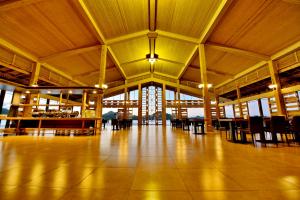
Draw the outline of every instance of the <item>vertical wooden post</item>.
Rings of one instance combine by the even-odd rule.
[[[3,104],[5,96],[6,90],[1,90],[0,99],[0,115],[2,112]]]
[[[87,92],[85,91],[83,91],[82,98],[82,102],[81,113],[81,117],[85,117],[86,106],[87,98]]]
[[[141,83],[139,83],[138,88],[138,125],[141,126],[142,124],[142,87]]]
[[[216,94],[215,96],[216,98],[216,116],[218,120],[220,118],[220,114],[219,101],[219,95]]]
[[[128,97],[128,89],[126,86],[124,89],[124,117],[123,115],[124,119],[127,119],[128,115],[127,111],[128,111],[127,105]]]
[[[31,76],[29,84],[30,86],[35,85],[37,85],[38,81],[38,79],[40,71],[41,66],[40,63],[37,62],[33,68],[31,75]]]
[[[239,108],[240,116],[241,117],[243,117],[243,113],[242,104],[240,101],[241,97],[240,89],[238,85],[236,86],[237,98]]]
[[[103,92],[103,86],[105,82],[106,70],[107,52],[107,45],[102,45],[101,48],[100,69],[99,67],[99,87],[102,88],[101,92],[97,96],[96,118],[100,118],[100,120],[97,120],[97,124],[96,126],[97,130],[101,131],[102,129],[102,110]],[[96,131],[96,135],[98,132],[99,131]]]
[[[162,122],[163,126],[166,126],[166,87],[165,83],[163,83],[162,88]]]
[[[210,104],[210,99],[208,87],[207,74],[206,58],[205,53],[205,48],[204,44],[199,44],[199,57],[200,69],[201,79],[203,86],[202,90],[203,94],[204,104],[204,113],[205,123],[205,127],[207,131],[212,131],[212,122]]]
[[[180,88],[178,85],[177,89],[176,98],[177,102],[176,100],[177,106],[177,117],[178,119],[182,119],[181,112],[181,108],[180,93]]]
[[[274,90],[274,95],[276,102],[277,110],[277,114],[281,115],[285,115],[286,117],[286,111],[285,104],[283,96],[281,92],[281,85],[279,77],[278,71],[272,60],[270,60],[269,62],[268,60],[269,71],[270,69],[270,74],[272,82],[272,83],[276,85],[276,88]]]

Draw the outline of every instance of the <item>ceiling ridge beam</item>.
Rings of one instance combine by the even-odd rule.
[[[145,58],[140,58],[138,59],[134,59],[136,60],[127,61],[119,64],[123,65],[126,65],[131,64],[137,62],[139,62],[145,60]]]
[[[122,68],[120,63],[117,59],[115,55],[110,46],[106,47],[108,48],[108,53],[111,55],[112,59],[116,66],[118,70],[121,74],[121,75],[126,81],[126,78],[127,80],[126,75],[123,68]]]
[[[79,3],[82,9],[88,20],[87,20],[90,25],[94,28],[97,34],[96,36],[100,42],[100,43],[105,44],[106,44],[106,41],[104,36],[97,24],[96,20],[93,17],[85,3],[84,0],[78,0]]]
[[[130,76],[127,77],[127,81],[128,80],[139,77],[147,75],[150,75],[152,73],[148,72],[144,72],[142,73]]]
[[[185,64],[177,61],[175,61],[171,60],[160,57],[159,58],[158,60],[160,60],[171,63],[180,65],[184,65]],[[177,80],[177,77],[176,78]]]
[[[41,1],[46,1],[44,0],[12,0],[10,1],[5,1],[0,3],[0,11],[1,13],[12,9],[16,9],[22,7],[32,4],[37,3]]]
[[[176,40],[178,40],[189,43],[194,44],[198,44],[198,39],[196,38],[191,37],[175,33],[159,30],[156,30],[156,31],[159,37],[160,36]]]
[[[115,44],[118,43],[132,40],[138,38],[145,36],[149,33],[149,30],[144,30],[142,31],[136,32],[125,35],[118,37],[113,38],[106,40],[106,44],[109,45]]]
[[[148,27],[150,31],[154,31],[156,30],[157,16],[157,0],[148,0]]]
[[[231,47],[226,46],[221,44],[209,42],[205,44],[205,45],[214,49],[217,50],[225,52],[239,56],[245,56],[243,57],[253,58],[257,60],[266,60],[264,61],[270,60],[270,56],[269,56],[255,52],[247,50]]]
[[[156,75],[163,76],[169,78],[171,78],[177,80],[179,79],[177,79],[178,77],[171,75],[159,72],[155,72],[157,71],[153,72],[153,74],[158,74]]]
[[[198,45],[196,45],[192,51],[184,65],[184,66],[180,72],[179,73],[178,79],[180,80],[186,71],[188,67],[192,61],[195,57],[196,53],[197,53]]]
[[[39,58],[39,61],[42,62],[43,62],[59,58],[62,58],[71,56],[88,52],[100,49],[101,45],[92,45],[94,46],[90,46],[77,48],[72,49],[63,51],[57,53],[51,54],[51,55]]]
[[[208,38],[213,30],[220,20],[230,5],[233,1],[234,0],[221,0],[221,1],[216,11],[213,15],[212,17],[206,26],[200,37],[198,41],[198,43],[205,43]]]

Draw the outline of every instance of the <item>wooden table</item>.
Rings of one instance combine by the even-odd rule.
[[[236,122],[248,121],[247,119],[239,118],[222,118],[224,119],[219,119],[220,122],[228,122],[229,124],[231,139],[231,141],[236,142],[247,143],[246,137],[242,136],[240,141],[237,140],[236,135]]]
[[[194,128],[194,133],[192,134],[205,134],[204,127],[205,122],[204,119],[194,118],[193,119],[189,119],[189,121],[193,124]],[[197,127],[200,126],[201,128],[201,133],[197,132]]]

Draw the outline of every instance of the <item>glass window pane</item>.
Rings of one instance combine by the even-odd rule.
[[[254,101],[249,101],[248,104],[249,114],[250,118],[252,116],[260,116],[260,114],[258,100],[252,100]]]
[[[270,112],[269,103],[267,98],[262,98],[261,101],[262,109],[264,118],[265,117],[270,117],[271,116]]]
[[[228,118],[234,118],[234,114],[233,105],[226,105],[225,108],[225,117]]]

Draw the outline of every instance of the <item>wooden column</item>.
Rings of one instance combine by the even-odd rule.
[[[274,90],[274,95],[276,102],[277,110],[277,114],[280,115],[285,115],[286,117],[286,111],[285,104],[283,96],[281,92],[281,86],[279,78],[279,76],[277,68],[274,64],[272,60],[268,61],[268,64],[270,72],[271,79],[273,84],[275,84],[277,86]]]
[[[220,114],[219,101],[219,95],[216,94],[215,96],[216,98],[216,116],[218,120],[220,118]]]
[[[162,86],[162,122],[163,126],[166,126],[166,86],[164,83]]]
[[[29,86],[36,85],[37,85],[38,81],[38,79],[40,71],[40,67],[41,67],[40,63],[37,62],[33,68],[33,70],[31,74],[30,83],[29,81]]]
[[[177,117],[178,119],[182,119],[181,113],[181,109],[180,96],[180,88],[178,85],[176,94],[176,98],[177,102],[176,100],[177,104]]]
[[[138,125],[141,126],[142,124],[142,87],[141,82],[138,86]]]
[[[3,104],[5,96],[6,90],[1,90],[0,99],[0,115],[2,112]]]
[[[87,98],[87,92],[85,91],[83,91],[82,98],[81,114],[81,117],[85,117],[86,106]]]
[[[127,119],[128,115],[127,111],[128,111],[127,105],[128,97],[128,89],[126,86],[124,89],[124,119]]]
[[[237,95],[237,99],[239,107],[240,117],[243,117],[243,113],[242,104],[240,101],[241,97],[240,89],[238,85],[236,87]]]
[[[204,44],[199,44],[199,57],[200,69],[201,79],[203,86],[202,90],[203,94],[204,104],[204,113],[205,123],[205,127],[207,131],[212,131],[212,121],[211,114],[210,99],[208,87],[207,74],[206,58],[205,53],[205,48]]]
[[[101,92],[97,95],[97,99],[96,116],[97,118],[101,118],[101,120],[98,120],[97,126],[96,126],[101,132],[102,128],[102,110],[103,92],[103,86],[105,82],[106,70],[107,52],[107,45],[101,45],[101,55],[100,59],[99,76],[99,81],[98,83],[100,88],[102,88]],[[98,133],[98,131],[95,132]]]

